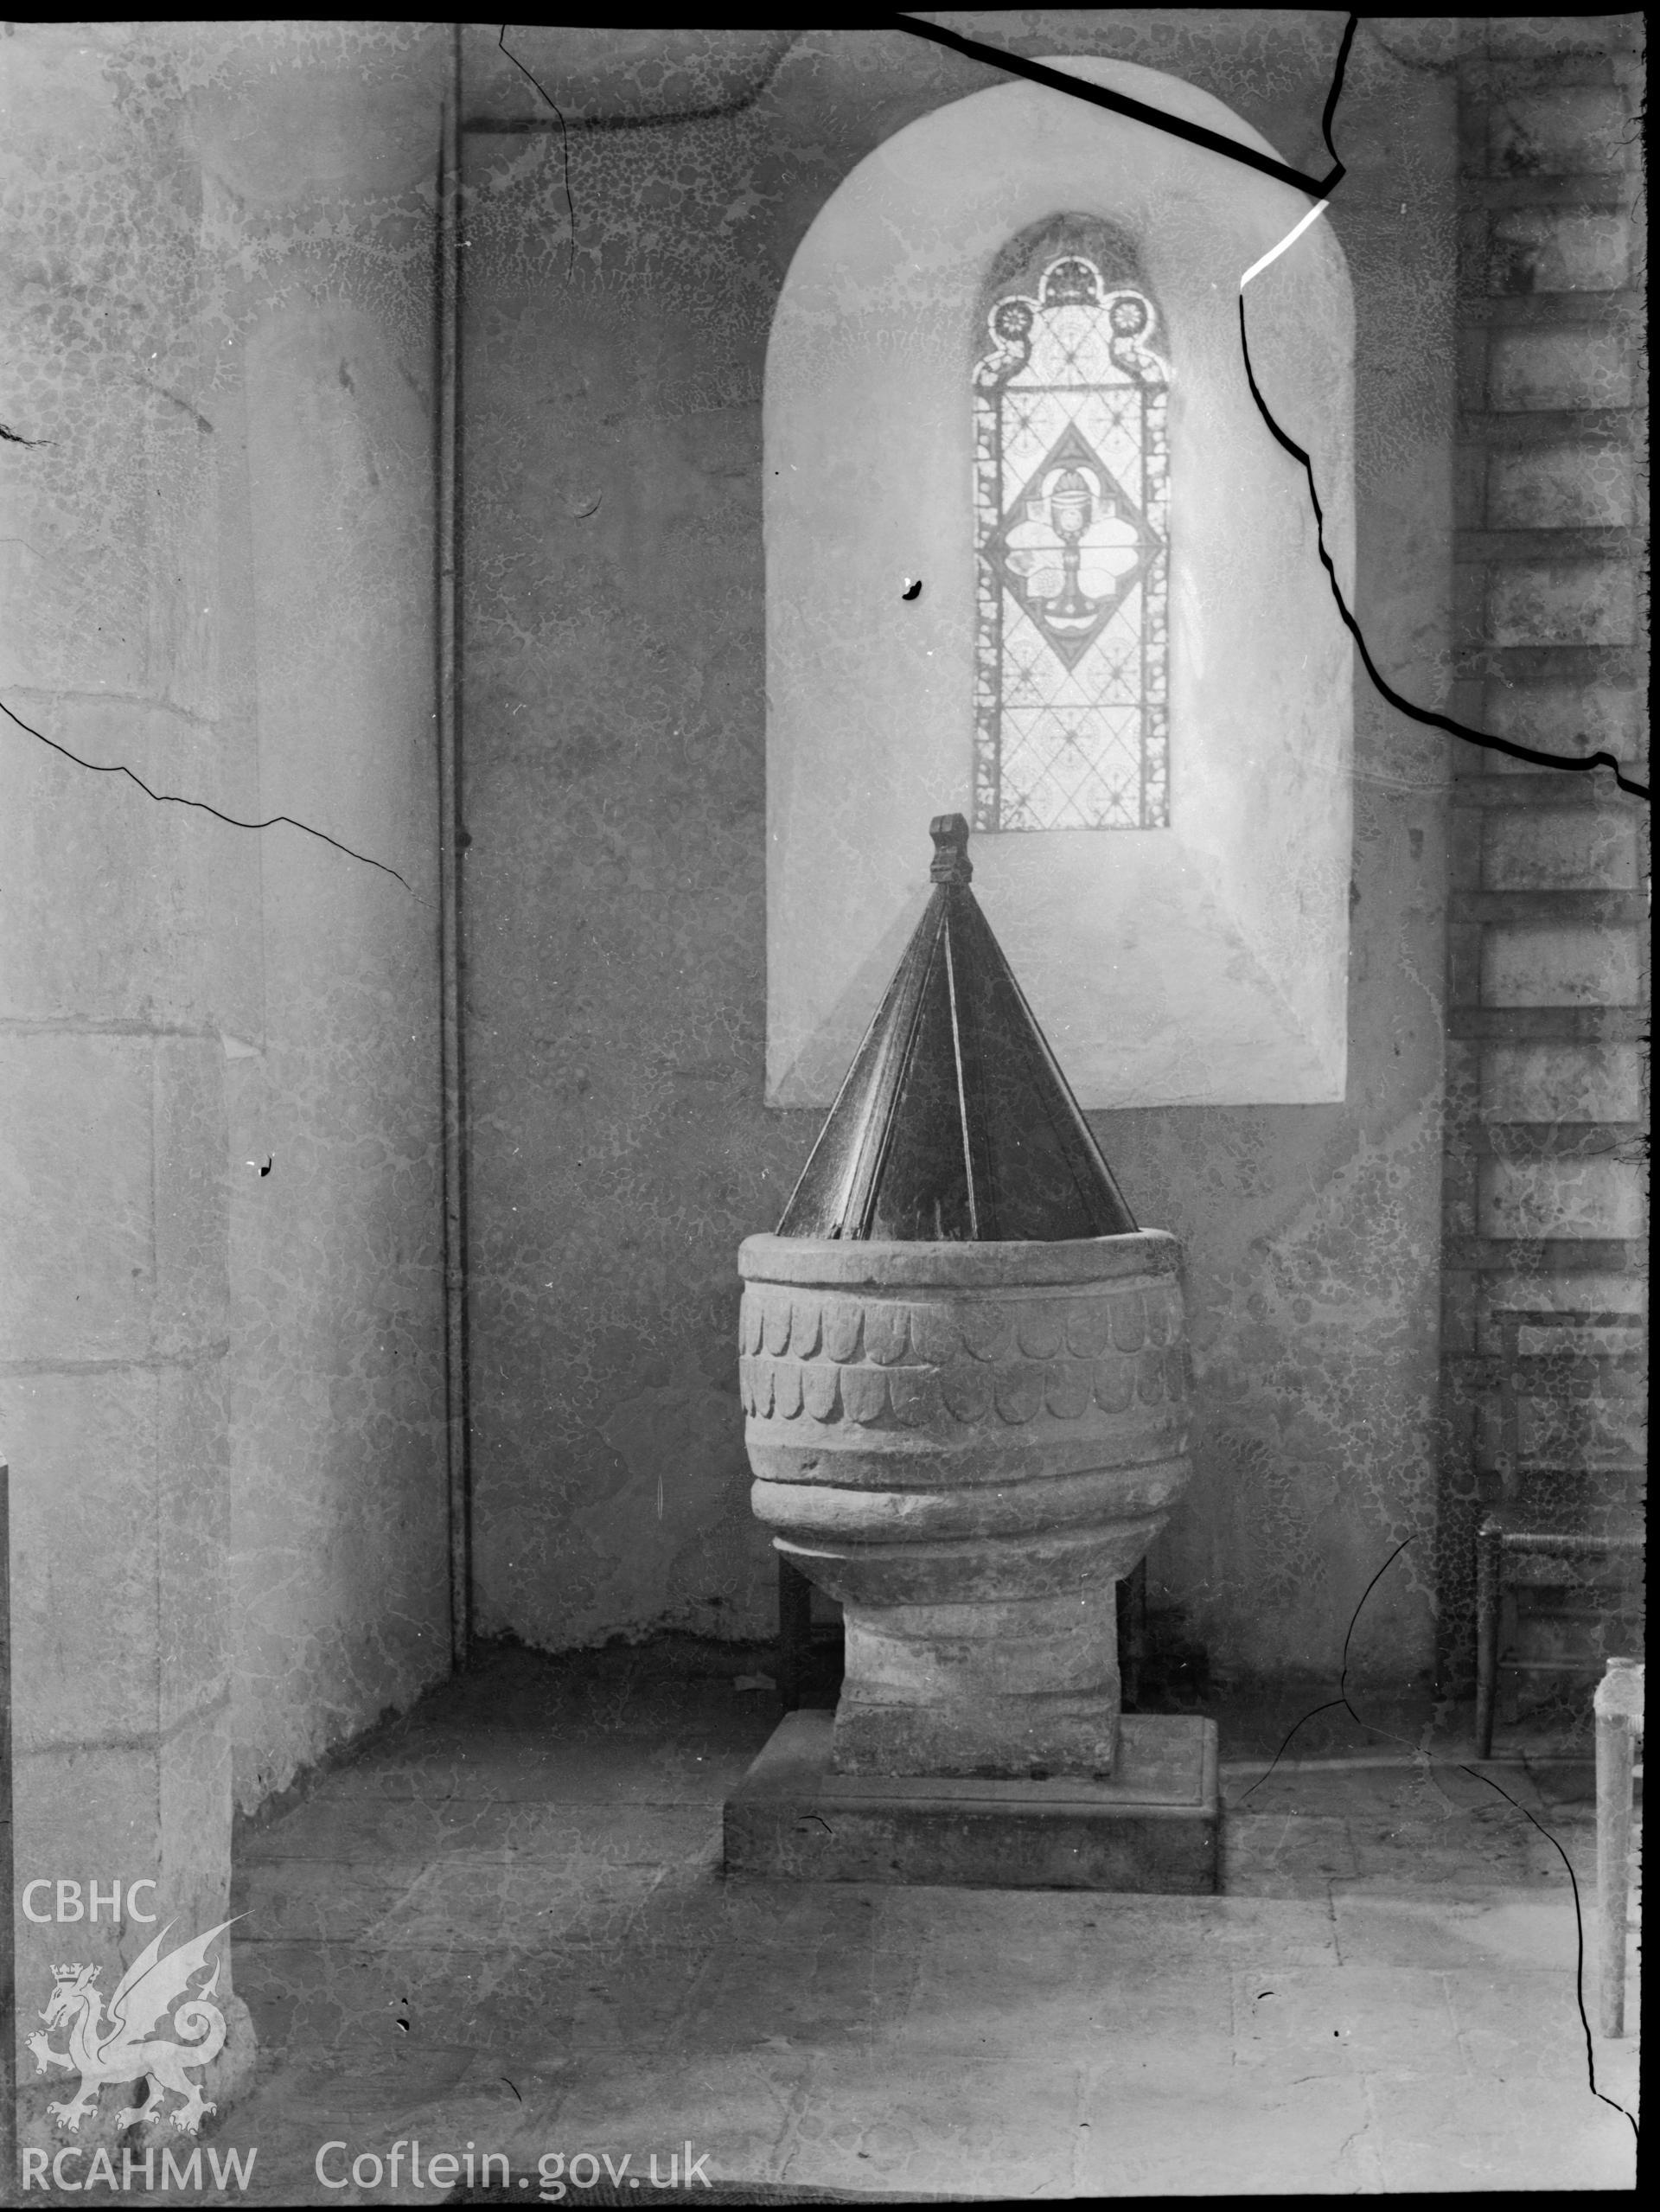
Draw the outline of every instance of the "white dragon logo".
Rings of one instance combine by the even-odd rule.
[[[205,2114],[216,2109],[185,2072],[205,2067],[223,2049],[227,2031],[223,2012],[209,2001],[219,1985],[219,1963],[203,1989],[177,2005],[171,2023],[185,2043],[151,2036],[206,1965],[208,1946],[233,1922],[227,1921],[163,1957],[157,1954],[172,1923],[163,1928],[124,1974],[112,1998],[107,2020],[96,1984],[97,1966],[55,1965],[54,1991],[42,2015],[48,2032],[35,2031],[26,2038],[42,2074],[51,2065],[81,2075],[80,2090],[72,2100],[49,2103],[48,2112],[63,2127],[74,2133],[106,2082],[122,2083],[149,2077],[147,2100],[115,2116],[121,2126],[156,2118],[169,2090],[186,2100],[170,2114],[175,2126],[194,2135]],[[49,2031],[67,2022],[67,2053],[52,2048]]]

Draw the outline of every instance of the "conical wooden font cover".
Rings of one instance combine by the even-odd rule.
[[[954,814],[932,821],[934,891],[780,1222],[777,1234],[806,1237],[935,1241],[1050,1241],[1135,1233],[1138,1227],[970,887],[967,820]]]

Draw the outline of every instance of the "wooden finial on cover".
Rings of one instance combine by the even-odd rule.
[[[935,816],[929,828],[935,849],[929,874],[932,881],[967,885],[973,878],[973,867],[967,853],[970,826],[961,813]]]

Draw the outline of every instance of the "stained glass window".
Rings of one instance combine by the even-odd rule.
[[[1005,289],[986,311],[991,345],[974,368],[977,566],[975,826],[981,830],[1162,828],[1169,822],[1167,677],[1167,367],[1158,348],[1158,311],[1143,290],[1105,278],[1098,260],[1069,251],[1047,261],[1031,291]]]

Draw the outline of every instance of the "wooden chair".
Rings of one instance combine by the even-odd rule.
[[[1619,2037],[1625,2034],[1625,1997],[1634,1747],[1644,1729],[1644,1663],[1629,1658],[1609,1658],[1606,1672],[1595,1692],[1598,1876],[1599,1908],[1599,2031],[1606,2037]]]
[[[1500,1615],[1504,1593],[1517,1585],[1548,1585],[1575,1582],[1610,1560],[1640,1557],[1644,1542],[1640,1535],[1574,1534],[1516,1526],[1513,1509],[1500,1508],[1487,1515],[1477,1534],[1477,1755],[1483,1760],[1491,1756],[1498,1682]],[[1549,1662],[1550,1672],[1571,1672],[1573,1662]],[[1594,1674],[1602,1664],[1599,1659],[1585,1665],[1584,1672]]]

